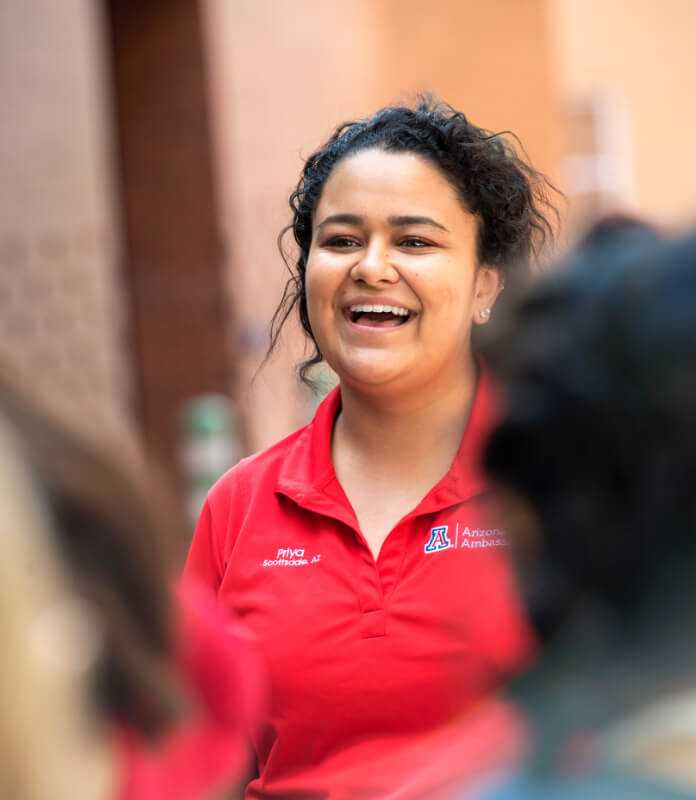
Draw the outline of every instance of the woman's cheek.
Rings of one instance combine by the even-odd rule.
[[[321,351],[327,353],[332,349],[331,344],[336,323],[334,309],[334,303],[335,291],[325,271],[321,269],[315,269],[311,275],[308,268],[306,286],[307,308],[310,325],[315,339]]]

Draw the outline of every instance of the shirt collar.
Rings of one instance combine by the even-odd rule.
[[[336,508],[336,500],[325,493],[325,488],[336,478],[331,457],[331,443],[334,424],[341,407],[340,387],[335,387],[319,406],[311,423],[303,429],[284,459],[275,490],[287,496],[303,507],[344,520],[352,525],[355,521],[352,509],[344,509],[345,514]],[[430,491],[408,517],[416,516],[437,511],[462,502],[487,490],[487,482],[480,463],[483,448],[497,416],[497,403],[492,379],[487,369],[479,363],[477,387],[466,428],[456,455],[448,472]]]

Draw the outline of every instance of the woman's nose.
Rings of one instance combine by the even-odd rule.
[[[399,273],[391,262],[389,248],[383,243],[375,242],[366,249],[359,260],[353,267],[350,273],[353,280],[360,281],[370,285],[376,285],[380,283],[393,283],[398,281]]]

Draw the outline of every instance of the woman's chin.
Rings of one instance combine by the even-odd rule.
[[[372,358],[359,359],[345,359],[336,364],[331,366],[338,375],[342,383],[357,389],[362,388],[367,391],[385,389],[401,382],[401,380],[409,374],[409,370],[392,358]]]

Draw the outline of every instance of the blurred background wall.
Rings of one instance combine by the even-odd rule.
[[[237,414],[228,421],[228,434],[241,454],[265,446],[306,421],[316,401],[296,382],[292,366],[302,354],[302,339],[290,325],[278,354],[257,373],[267,345],[267,326],[286,277],[275,239],[290,217],[287,202],[303,160],[339,123],[395,100],[410,100],[418,90],[433,90],[486,128],[514,130],[531,158],[565,192],[563,242],[599,212],[629,208],[669,226],[692,220],[696,203],[696,158],[688,147],[696,135],[696,111],[692,102],[696,55],[689,39],[696,23],[696,7],[688,0],[610,0],[492,0],[486,4],[459,0],[139,0],[9,0],[0,5],[0,83],[5,101],[0,131],[0,366],[88,428],[141,442],[163,464],[184,495],[190,479],[182,462],[183,441],[196,433],[181,418],[191,398],[212,392],[226,396]],[[219,467],[236,447],[217,449]],[[189,458],[189,471],[201,465]]]
[[[0,187],[0,363],[21,386],[39,395],[59,413],[100,435],[131,430],[132,366],[125,312],[128,301],[123,291],[123,261],[119,193],[114,152],[114,116],[100,5],[85,0],[2,2],[0,6]]]
[[[587,162],[584,170],[565,170],[562,181],[566,190],[571,192],[594,182],[594,186],[604,190],[604,207],[616,200],[666,225],[693,222],[696,212],[696,158],[689,147],[696,131],[696,105],[693,101],[696,84],[696,51],[693,45],[693,32],[696,26],[696,5],[690,0],[665,0],[659,4],[648,0],[556,0],[549,4],[553,30],[555,79],[565,108],[562,130],[569,153],[589,147],[583,123],[593,122],[594,151],[604,155],[593,171]],[[585,215],[597,210],[583,205]]]

